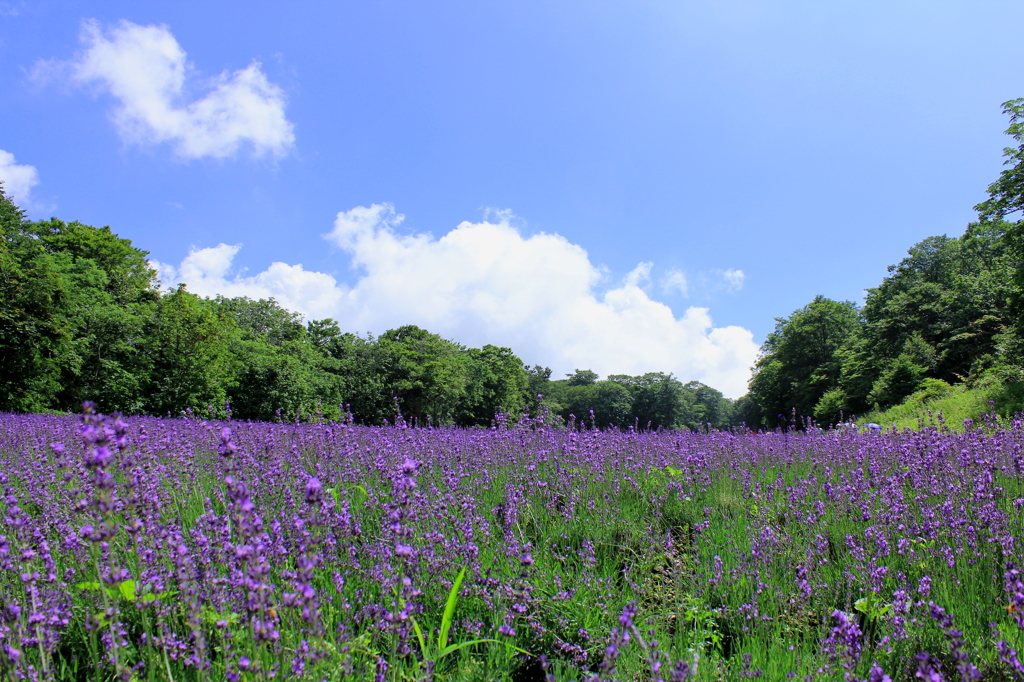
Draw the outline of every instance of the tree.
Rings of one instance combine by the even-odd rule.
[[[332,320],[316,321],[304,324],[300,315],[284,309],[273,299],[253,300],[245,297],[231,298],[217,297],[210,304],[233,328],[229,346],[231,359],[232,375],[227,384],[228,397],[237,418],[272,420],[279,414],[288,419],[317,414],[326,418],[338,418],[345,383],[339,371],[341,363],[329,354],[328,345],[341,332]]]
[[[768,335],[753,369],[754,374],[750,382],[750,394],[760,407],[763,424],[773,426],[775,415],[789,415],[794,407],[800,415],[810,416],[824,394],[838,385],[841,369],[841,349],[860,331],[861,321],[855,304],[851,302],[838,302],[818,295],[810,304],[794,312],[787,318],[776,318],[776,329]]]
[[[22,410],[58,409],[77,410],[83,400],[93,400],[102,410],[140,411],[145,370],[139,350],[143,334],[157,297],[155,272],[148,265],[146,254],[108,229],[57,220],[34,222],[26,220],[23,212],[7,199],[0,187],[0,223],[4,232],[0,252],[0,345],[6,362],[0,372],[0,407]]]
[[[763,415],[759,405],[749,394],[745,394],[736,400],[733,405],[733,421],[735,425],[742,425],[752,429],[756,429],[761,425]]]
[[[669,429],[685,426],[687,416],[692,411],[693,395],[684,389],[684,385],[671,375],[660,372],[651,372],[640,376],[610,375],[607,380],[620,384],[629,391],[631,399],[630,421],[642,428],[654,428],[663,427]]]
[[[537,414],[538,410],[543,402],[550,402],[550,398],[549,394],[550,390],[552,370],[548,367],[543,367],[539,365],[529,366],[524,364],[523,368],[526,374],[527,380],[527,407],[531,414]]]
[[[31,232],[39,243],[52,255],[54,264],[71,285],[62,311],[74,349],[62,367],[61,388],[53,406],[74,412],[86,400],[93,401],[100,410],[136,413],[143,409],[143,394],[147,369],[142,349],[147,326],[153,314],[159,296],[155,271],[149,265],[147,252],[134,247],[130,240],[119,237],[107,227],[97,228],[77,222],[66,223],[55,218],[31,224]]]
[[[0,364],[0,411],[35,411],[51,408],[55,397],[61,388],[60,375],[72,352],[72,337],[66,325],[64,310],[68,296],[72,294],[71,284],[58,268],[54,257],[34,235],[24,212],[9,199],[0,183],[0,309],[0,352],[4,360]]]
[[[577,425],[592,425],[602,429],[612,426],[625,427],[631,423],[632,400],[628,389],[614,381],[600,381],[588,384],[567,386],[563,399],[561,416],[567,420],[574,416]]]
[[[421,424],[426,424],[428,415],[435,423],[448,423],[454,419],[458,405],[464,396],[468,379],[467,362],[463,347],[413,325],[408,325],[383,333],[378,341],[382,355],[384,382],[392,398],[397,398],[405,417],[414,419]]]
[[[1018,147],[1004,147],[1005,165],[1010,167],[1001,172],[998,179],[988,187],[989,199],[975,206],[982,222],[1002,219],[1008,215],[1024,210],[1024,97],[1002,103],[1003,113],[1010,117],[1010,127],[1004,132],[1013,138]]]
[[[848,414],[899,403],[916,390],[924,377],[950,382],[975,379],[996,362],[1000,340],[1011,321],[1006,302],[1014,296],[1013,275],[1020,261],[1010,250],[1005,235],[1011,226],[1005,222],[971,223],[961,237],[955,239],[944,236],[930,237],[914,245],[900,263],[889,267],[889,274],[878,287],[869,289],[863,311],[864,327],[841,351],[840,393],[829,393],[829,399],[815,413],[820,422],[836,420],[839,409]]]
[[[599,375],[596,373],[588,369],[582,370],[576,369],[574,373],[565,375],[567,376],[566,384],[570,386],[582,386],[591,385],[597,382]]]
[[[1006,169],[1001,172],[998,179],[988,187],[989,199],[975,206],[982,223],[1001,222],[1007,216],[1024,211],[1024,97],[1003,103],[1003,113],[1010,117],[1010,125],[1005,132],[1013,138],[1017,146],[1004,148],[1004,153]],[[1019,219],[1011,223],[1004,223],[1005,239],[1008,252],[1015,260],[1013,278],[1014,290],[1009,299],[1008,311],[1015,333],[1007,345],[1013,356],[1010,360],[1019,364],[1024,363],[1024,351],[1020,340],[1024,335],[1024,220]]]
[[[228,382],[232,374],[230,343],[234,330],[230,322],[215,313],[216,308],[180,285],[161,298],[146,336],[147,353],[151,369],[145,393],[145,411],[156,414],[178,414],[189,409],[203,414],[210,405],[221,413],[227,397]]]
[[[218,296],[213,300],[219,314],[231,319],[244,338],[249,340],[258,339],[268,344],[279,347],[291,341],[306,340],[307,329],[302,320],[302,316],[284,308],[273,298],[256,300],[245,297],[229,298]],[[321,329],[321,325],[315,323],[317,330]],[[324,331],[330,327],[323,327]]]
[[[484,426],[489,425],[499,411],[521,416],[526,407],[526,392],[528,388],[528,378],[521,361],[509,348],[486,345],[481,349],[470,349],[465,353],[468,357],[466,391],[458,409],[456,423],[466,426],[475,425]]]
[[[689,413],[683,418],[685,426],[696,431],[709,427],[719,429],[726,428],[732,424],[734,410],[732,401],[725,398],[721,392],[698,381],[692,381],[683,386],[684,390],[692,396]]]
[[[344,379],[342,401],[348,406],[356,420],[360,423],[378,425],[394,417],[393,395],[387,381],[388,354],[371,333],[364,337],[353,333],[344,333],[315,343],[323,343],[323,348],[338,364],[334,371]],[[321,332],[315,332],[314,337],[319,337]]]

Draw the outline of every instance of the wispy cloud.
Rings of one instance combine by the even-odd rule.
[[[728,269],[721,272],[721,277],[726,291],[732,293],[737,292],[742,289],[745,280],[745,276],[742,270],[734,269]]]
[[[641,262],[630,272],[624,277],[624,285],[643,289],[650,284],[651,278],[651,272],[654,264],[651,262]]]
[[[736,326],[714,327],[708,308],[690,307],[678,318],[668,306],[651,298],[642,287],[650,282],[652,263],[640,263],[618,286],[599,294],[598,287],[605,278],[602,268],[592,263],[584,249],[556,234],[522,235],[510,222],[511,214],[497,213],[480,223],[464,222],[438,239],[425,234],[401,234],[395,229],[403,220],[389,205],[379,204],[341,212],[325,238],[346,254],[349,265],[361,273],[353,285],[342,284],[329,274],[305,270],[302,266],[276,263],[254,276],[234,272],[231,266],[240,246],[225,245],[193,251],[178,267],[160,266],[165,283],[185,282],[190,290],[205,295],[222,294],[277,298],[282,304],[313,317],[330,316],[342,321],[346,329],[376,331],[413,323],[472,346],[493,343],[512,347],[526,362],[550,365],[557,376],[586,366],[601,374],[670,371],[685,380],[698,379],[734,398],[745,393],[749,370],[759,350],[750,331]]]
[[[667,295],[680,294],[685,297],[712,297],[716,294],[721,293],[735,294],[742,289],[745,281],[745,275],[743,271],[738,269],[716,269],[699,271],[691,278],[684,272],[676,268],[671,268],[660,277],[659,282],[662,292]]]
[[[285,117],[285,95],[279,87],[268,80],[259,63],[254,61],[247,68],[201,80],[186,59],[186,53],[165,25],[141,26],[125,20],[105,28],[95,21],[86,19],[82,25],[80,40],[84,49],[72,59],[65,61],[53,60],[36,62],[31,75],[36,82],[67,81],[110,94],[116,101],[111,117],[123,141],[139,145],[169,143],[177,155],[186,159],[230,157],[246,147],[255,155],[284,156],[294,145],[293,125]],[[203,97],[190,98],[188,94],[196,89],[206,91]]]
[[[687,279],[684,272],[675,268],[668,270],[661,280],[661,286],[664,293],[669,294],[678,293],[685,297],[689,295],[689,288]]]

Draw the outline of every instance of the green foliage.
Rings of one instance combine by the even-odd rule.
[[[869,394],[847,388],[849,394],[862,396],[867,403],[895,404],[914,391],[921,378],[928,376],[950,382],[977,377],[993,361],[999,336],[1007,327],[1007,302],[1013,293],[1012,276],[1019,260],[1007,250],[1006,223],[971,224],[960,239],[933,236],[912,247],[903,262],[890,268],[890,274],[878,288],[869,290],[864,309],[865,327],[859,369],[866,377],[874,377]]]
[[[317,321],[304,326],[299,316],[279,306],[273,299],[256,301],[246,298],[228,299],[219,297],[213,302],[216,310],[235,326],[229,347],[232,360],[232,378],[228,383],[228,396],[236,418],[271,420],[280,414],[289,420],[317,414],[329,418],[339,418],[345,385],[343,377],[339,374],[340,362],[323,351],[333,336],[341,334],[333,320]]]
[[[1005,165],[1010,167],[1000,173],[999,178],[988,187],[989,199],[975,206],[982,220],[1002,219],[1005,215],[1024,210],[1024,97],[1004,102],[1002,112],[1010,117],[1010,126],[1005,132],[1012,137],[1017,144],[1017,148],[1009,147],[1004,149]]]
[[[702,430],[708,428],[722,429],[737,423],[735,419],[735,409],[732,401],[724,398],[721,392],[700,382],[690,381],[683,387],[692,397],[688,412],[683,419],[684,425],[692,430]]]
[[[871,392],[867,397],[867,402],[874,404],[889,405],[897,403],[905,396],[910,394],[919,386],[927,371],[927,368],[915,363],[908,355],[901,354],[898,358],[887,366],[880,377],[874,384]]]
[[[989,410],[989,400],[993,399],[995,391],[994,387],[968,389],[965,385],[959,384],[943,395],[925,397],[931,392],[926,388],[913,394],[902,403],[884,410],[869,412],[861,416],[861,421],[877,423],[887,428],[894,425],[897,429],[916,428],[923,424],[932,424],[940,414],[947,425],[957,428],[961,428],[965,419],[976,419]]]
[[[482,349],[469,349],[466,353],[468,357],[467,369],[468,377],[465,395],[458,407],[456,422],[462,425],[488,425],[498,411],[520,416],[526,408],[529,380],[521,360],[508,348],[501,348],[486,344]]]
[[[700,382],[692,381],[684,385],[670,374],[651,372],[640,376],[610,375],[607,379],[628,389],[631,399],[630,422],[642,429],[655,429],[659,428],[699,430],[710,428],[723,429],[737,424],[733,402],[723,397],[722,393]]]
[[[821,424],[835,423],[841,414],[862,414],[877,404],[883,408],[896,405],[915,392],[926,378],[951,383],[976,380],[990,367],[1005,359],[1010,315],[1007,302],[1015,295],[1012,277],[1020,261],[1005,236],[1009,227],[1006,223],[971,224],[961,238],[931,237],[913,246],[877,288],[869,289],[860,317],[851,303],[839,304],[820,298],[781,321],[766,342],[754,371],[750,394],[761,413],[761,424],[775,426],[776,415],[788,415],[794,406],[801,416],[812,416]]]
[[[1017,146],[1004,149],[1007,168],[988,189],[989,199],[976,206],[981,222],[970,224],[961,237],[933,236],[914,245],[899,264],[891,266],[880,286],[868,290],[859,325],[844,324],[850,314],[820,306],[821,298],[782,321],[763,346],[750,387],[750,397],[742,409],[766,425],[793,407],[802,415],[813,415],[820,423],[833,422],[840,415],[899,405],[932,379],[950,385],[961,381],[973,386],[992,369],[1009,368],[1018,375],[1002,385],[1016,386],[1024,358],[1024,221],[1008,222],[1003,218],[1024,209],[1024,98],[1006,102],[1002,108],[1010,118],[1009,133]],[[836,333],[810,312],[818,307],[848,333]],[[802,337],[813,348],[815,338],[821,351],[805,353],[794,337]]]
[[[693,411],[694,399],[693,392],[688,390],[670,374],[658,372],[645,374],[641,376],[611,375],[607,379],[626,388],[630,393],[632,402],[630,420],[641,428],[680,428],[688,425],[688,419]]]
[[[588,369],[583,370],[578,369],[577,368],[573,374],[568,374],[566,382],[568,386],[585,386],[595,384],[599,378],[598,374]]]
[[[954,390],[951,385],[942,380],[930,378],[926,378],[920,383],[919,390],[915,395],[920,401],[925,402],[944,397]]]
[[[794,407],[799,415],[811,415],[825,394],[839,385],[844,346],[860,332],[861,323],[855,303],[834,301],[819,295],[810,304],[796,311],[789,318],[777,318],[774,332],[770,333],[761,349],[761,354],[753,368],[754,374],[750,384],[750,394],[762,410],[762,424],[774,426],[776,415],[789,415]]]
[[[749,393],[736,400],[733,404],[733,416],[732,420],[734,425],[743,425],[748,428],[756,429],[761,425],[763,414],[759,404]]]
[[[133,247],[130,241],[116,236],[108,229],[55,220],[33,223],[5,197],[0,187],[0,221],[4,230],[0,257],[0,346],[6,361],[0,372],[0,410],[76,409],[84,399],[95,399],[104,410],[139,411],[142,391],[140,345],[156,299],[155,274],[146,261],[148,254]]]
[[[184,285],[180,285],[160,299],[145,340],[150,368],[149,380],[145,394],[145,410],[154,414],[179,414],[186,410],[202,413],[210,406],[223,407],[227,398],[226,385],[231,376],[232,359],[229,353],[233,327],[228,320],[216,314],[215,309],[199,297],[186,291]]]
[[[552,370],[548,367],[543,367],[539,365],[530,366],[524,365],[523,369],[526,375],[527,383],[527,393],[526,400],[529,411],[533,414],[537,414],[543,401],[550,398],[549,394],[551,381],[550,380]]]
[[[5,360],[0,365],[0,411],[37,411],[52,406],[60,386],[61,370],[71,352],[72,340],[62,312],[66,299],[71,293],[71,284],[58,269],[54,257],[34,236],[23,211],[10,201],[0,183],[0,227],[2,234],[0,245],[0,352]]]
[[[720,393],[700,384],[683,385],[670,375],[656,373],[601,382],[592,370],[578,370],[563,381],[551,381],[551,368],[524,365],[511,349],[490,345],[471,350],[411,324],[377,336],[344,332],[334,319],[308,321],[272,300],[217,297],[211,300],[192,295],[183,286],[161,293],[147,254],[110,230],[56,219],[32,223],[0,187],[0,353],[0,411],[75,411],[88,399],[104,412],[216,415],[255,420],[353,419],[370,425],[394,419],[398,410],[413,422],[488,427],[499,411],[515,418],[525,413],[576,414],[582,424],[678,428],[728,425],[733,406]]]
[[[429,418],[436,423],[450,423],[456,415],[460,402],[464,399],[469,378],[467,358],[462,347],[414,325],[407,325],[394,330],[389,330],[380,336],[377,349],[381,354],[385,382],[398,402],[405,417],[425,425]]]
[[[568,386],[564,392],[561,415],[567,421],[574,417],[576,424],[604,428],[615,425],[623,429],[631,423],[632,400],[628,389],[613,381],[599,381],[594,383]]]
[[[815,420],[822,425],[833,425],[845,420],[846,415],[842,414],[848,401],[848,397],[844,389],[840,387],[836,387],[826,392],[821,398],[815,406],[813,414]]]

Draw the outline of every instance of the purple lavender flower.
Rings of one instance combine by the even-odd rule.
[[[859,661],[862,644],[862,633],[855,620],[843,611],[835,610],[832,614],[835,623],[823,645],[823,651],[836,661],[849,673],[855,669]]]

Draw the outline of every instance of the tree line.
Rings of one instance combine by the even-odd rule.
[[[526,367],[511,349],[489,345],[471,349],[410,324],[377,336],[346,331],[333,319],[307,321],[272,300],[196,296],[181,285],[163,292],[144,252],[110,230],[56,219],[31,222],[0,185],[0,377],[0,412],[76,411],[88,399],[102,411],[132,414],[179,415],[184,412],[252,420],[337,419],[350,414],[359,423],[380,424],[399,415],[418,424],[490,425],[498,412],[515,416],[530,413],[601,427],[723,428],[733,423],[733,403],[700,382],[682,383],[670,374],[614,375],[601,382],[590,370],[578,370],[566,379],[552,380],[549,367]]]
[[[932,236],[914,245],[877,287],[868,289],[863,305],[818,296],[786,318],[777,318],[774,331],[768,335],[754,368],[748,395],[738,400],[735,409],[747,424],[773,427],[789,421],[793,412],[824,424],[835,423],[846,417],[899,404],[914,393],[941,394],[958,382],[969,386],[1000,385],[1019,393],[1024,373],[1024,221],[1006,219],[1024,209],[1024,98],[1002,105],[1011,122],[1007,132],[1017,145],[1004,150],[1007,167],[988,188],[988,199],[974,207],[979,216],[960,237]]]

